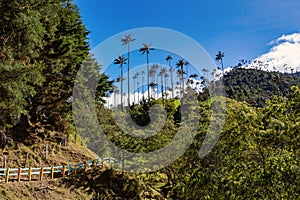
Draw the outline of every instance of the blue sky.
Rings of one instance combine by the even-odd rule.
[[[213,59],[217,51],[221,50],[225,52],[224,64],[227,66],[236,64],[240,58],[253,59],[266,52],[270,49],[270,42],[284,34],[299,32],[300,26],[298,19],[300,19],[300,4],[298,0],[288,0],[284,1],[274,0],[234,0],[228,1],[212,0],[208,1],[192,0],[183,1],[175,0],[132,0],[128,1],[120,0],[101,1],[97,0],[76,0],[85,24],[91,32],[90,37],[91,49],[104,40],[120,32],[130,29],[142,27],[162,27],[172,29],[183,33],[191,37],[201,44]]]

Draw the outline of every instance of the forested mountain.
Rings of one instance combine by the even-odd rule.
[[[291,91],[291,86],[300,86],[300,82],[299,73],[291,74],[285,74],[278,72],[268,72],[260,70],[254,69],[250,69],[236,68],[225,74],[223,81],[225,88],[227,97],[234,99],[238,101],[244,101],[254,106],[260,106],[258,107],[266,106],[266,100],[271,99],[275,96],[287,96]]]
[[[103,142],[99,132],[90,130],[89,137],[77,137],[71,110],[72,92],[78,70],[83,66],[83,71],[91,77],[99,80],[96,90],[96,111],[99,123],[106,137],[118,147],[137,153],[154,151],[162,148],[172,141],[179,130],[189,132],[192,128],[184,122],[182,112],[188,115],[190,122],[199,122],[199,126],[192,130],[195,135],[193,143],[177,161],[155,172],[135,174],[103,169],[99,169],[86,173],[78,174],[62,181],[62,185],[56,184],[56,188],[63,187],[68,191],[70,187],[83,189],[82,193],[89,192],[93,199],[298,199],[300,194],[300,122],[300,82],[299,73],[285,74],[274,72],[266,72],[254,69],[234,69],[226,74],[221,79],[224,83],[226,96],[210,97],[207,91],[198,95],[199,102],[187,109],[182,105],[185,95],[185,88],[185,72],[188,62],[182,59],[177,62],[177,74],[181,77],[179,85],[180,94],[176,97],[167,95],[166,87],[162,98],[156,99],[149,96],[133,106],[120,105],[127,112],[120,112],[116,107],[107,110],[102,97],[113,89],[113,82],[104,74],[99,74],[100,65],[89,52],[88,31],[82,21],[78,9],[71,0],[15,0],[7,1],[1,0],[0,5],[0,130],[1,134],[0,157],[11,167],[39,167],[48,164],[65,164],[79,162],[92,157],[84,145],[91,144],[105,150],[108,156],[113,156],[128,165],[136,164],[125,162],[126,158],[116,152],[111,152]],[[223,128],[219,139],[211,152],[204,158],[199,158],[199,151],[212,121]],[[142,130],[135,130],[131,120],[138,125],[145,126],[152,122],[149,115],[151,108],[157,115],[147,132]],[[212,107],[227,104],[227,110],[222,114],[212,116]],[[170,69],[161,69],[161,83],[175,72],[170,63]],[[128,61],[124,56],[114,61],[121,69],[119,81],[124,81],[122,66]],[[129,43],[135,40],[128,35],[121,42],[127,46],[129,56]],[[155,79],[156,68],[152,66],[153,82],[146,83],[154,89],[156,84]],[[151,45],[145,43],[140,51],[148,56]],[[134,132],[137,136],[152,135],[148,138],[132,137],[121,128]],[[83,78],[82,84],[77,87],[88,87],[88,81]],[[223,67],[224,53],[219,52],[219,59]],[[52,148],[52,153],[43,157],[47,148]],[[165,109],[165,113],[159,111],[155,104]],[[122,121],[123,128],[116,122],[116,117]],[[161,121],[165,122],[161,129],[156,129]],[[149,162],[142,157],[135,162]],[[226,118],[224,127],[220,122],[222,117]],[[203,85],[209,85],[202,76]],[[25,186],[30,192],[36,189]],[[174,94],[173,81],[170,90]],[[83,119],[86,113],[79,113]],[[61,191],[58,198],[64,198]],[[166,60],[170,62],[172,58],[168,56]],[[2,191],[0,197],[7,193]],[[194,114],[197,109],[200,114]]]
[[[141,188],[145,186],[150,187],[151,192],[144,193],[146,189],[137,189],[134,195],[140,199],[154,198],[159,199],[231,199],[235,198],[250,199],[292,199],[299,196],[300,181],[299,177],[300,169],[300,153],[299,138],[300,126],[298,122],[300,118],[299,109],[300,92],[299,87],[292,86],[286,97],[276,97],[267,101],[264,107],[252,106],[246,102],[240,102],[224,97],[215,98],[199,103],[199,115],[197,119],[200,123],[194,141],[186,153],[175,162],[156,172],[128,175],[138,181],[135,185]],[[123,149],[138,153],[152,151],[162,148],[174,139],[175,135],[182,124],[176,120],[180,119],[178,100],[170,99],[164,102],[167,112],[167,120],[163,129],[154,136],[145,140],[132,137],[122,131],[117,125],[111,112],[107,110],[102,106],[98,108],[98,115],[102,129],[110,140]],[[219,139],[211,152],[204,158],[199,158],[199,152],[207,133],[208,127],[212,120],[218,122],[220,116],[211,119],[211,109],[213,104],[219,104],[225,101],[227,105],[226,120]],[[150,103],[137,106],[131,110],[131,116],[140,123],[146,114],[151,104],[163,104],[158,100]],[[114,194],[121,198],[123,194],[114,189],[107,194],[99,193],[96,186],[92,192],[103,198],[112,198]],[[130,188],[130,184],[123,183],[125,188]],[[100,141],[92,141],[98,144]],[[141,162],[145,161],[141,158]]]

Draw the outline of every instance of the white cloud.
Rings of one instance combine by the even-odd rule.
[[[285,41],[284,42],[299,43],[300,41],[300,33],[295,33],[287,35],[284,34],[276,40],[277,45],[279,42]]]
[[[121,104],[121,94],[119,94],[113,93],[111,96],[102,98],[107,101],[106,102],[105,107],[110,108],[117,106]],[[146,91],[145,90],[144,94],[140,92],[141,93],[136,92],[133,94],[132,92],[130,95],[130,102],[132,105],[133,101],[136,105],[137,104],[142,100],[143,96],[144,96],[146,100],[148,97],[148,92]],[[198,86],[197,82],[201,82],[201,80],[196,79],[192,79],[192,85],[190,82],[189,86],[196,89],[194,90],[197,92],[202,92],[203,88],[200,83]],[[159,92],[156,88],[154,92],[151,87],[149,90],[150,92],[150,97],[153,98],[157,99],[162,98],[162,94],[160,89],[159,87]],[[123,100],[123,105],[126,106],[128,105],[128,94],[127,92],[128,91],[124,92],[122,100]],[[179,85],[174,84],[174,97],[179,96],[180,92]],[[168,90],[166,92],[168,93],[167,98],[171,98],[172,96],[172,92]],[[222,71],[218,70],[217,73],[219,73]],[[184,87],[187,88],[187,86],[185,83]],[[157,86],[160,87],[160,86],[161,85]]]
[[[257,61],[254,61],[247,67],[252,68],[258,67],[262,69],[262,70],[271,71],[289,72],[294,71],[292,72],[300,71],[300,33],[294,33],[287,35],[283,35],[277,39],[272,42],[275,46],[271,48],[268,52],[262,55],[255,59]]]

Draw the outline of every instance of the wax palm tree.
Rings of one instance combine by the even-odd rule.
[[[158,77],[159,77],[157,72],[159,67],[158,64],[154,64],[150,67],[150,71],[149,76],[152,77],[152,80],[157,86],[158,80],[159,82]],[[157,78],[156,76],[157,74]]]
[[[155,75],[156,73],[154,69],[152,69],[152,66],[149,72],[149,75],[147,76],[151,77],[151,82],[152,86],[151,86],[149,87],[152,87],[152,88],[153,93],[152,91],[152,94],[154,93],[154,92],[153,88],[154,90],[153,85],[154,83],[155,85]],[[150,96],[153,98],[153,95],[152,95]]]
[[[171,55],[168,55],[166,58],[166,60],[169,64],[169,70],[171,78],[171,82],[172,92],[172,98],[174,98],[174,86],[173,83],[174,85],[173,80],[173,75],[174,69],[175,68],[171,67],[171,60],[173,59]]]
[[[177,74],[178,74],[181,81],[180,85],[180,89],[182,92],[183,94],[184,87],[183,89],[184,85],[184,74],[185,74],[184,70],[184,66],[188,64],[189,63],[184,60],[185,59],[181,59],[176,63],[176,67],[180,69],[177,70]]]
[[[163,78],[167,72],[167,68],[165,67],[161,68],[161,69],[158,75],[160,76],[161,84],[161,94],[163,100],[164,98],[164,85]]]
[[[148,85],[152,88],[153,93],[154,93],[155,87],[158,85],[156,83],[152,82]],[[153,98],[153,97],[152,96],[152,98]]]
[[[137,85],[138,99],[138,103],[139,101],[139,79],[140,73],[138,72],[137,71],[135,75],[136,77],[137,81]]]
[[[165,80],[165,89],[166,87],[166,79],[168,76],[167,72],[168,72],[167,68],[166,67],[162,67],[161,71],[163,76]],[[162,89],[162,94],[164,94],[164,92]],[[163,90],[163,87],[162,88]]]
[[[192,74],[188,77],[193,78],[197,78],[199,76],[196,74]]]
[[[159,71],[159,75],[161,78],[161,86],[162,98],[163,100],[163,78],[165,74],[163,70],[161,69],[160,73]]]
[[[117,86],[113,85],[112,87],[112,91],[114,95],[114,106],[115,108],[117,104],[116,101],[116,96],[118,91]]]
[[[143,69],[141,73],[142,77],[142,89],[143,99],[144,97],[144,78],[145,72]]]
[[[120,93],[120,92],[117,88],[115,91],[115,101],[116,99],[115,107],[118,107],[118,98],[117,98]]]
[[[185,72],[183,70],[179,69],[177,71],[177,75],[179,79],[179,86],[181,97],[183,95],[184,89],[184,76]]]
[[[207,73],[210,71],[208,69],[204,68],[203,67],[202,71],[204,74],[202,75],[207,76]]]
[[[150,101],[150,97],[149,84],[150,84],[149,79],[149,54],[151,50],[153,50],[155,49],[150,47],[151,45],[152,44],[143,43],[143,47],[138,50],[143,54],[146,54],[147,68],[147,74],[148,74],[147,78],[147,82],[148,88],[147,86],[148,92],[148,98]]]
[[[168,72],[167,68],[164,76],[165,82],[165,90],[164,94],[166,95],[166,100],[167,98],[167,78],[170,77],[168,73],[166,72]]]
[[[156,82],[157,84],[159,80],[159,76],[157,72],[158,72],[159,66],[158,64],[154,64],[154,69],[156,77]]]
[[[128,63],[127,61],[128,69],[128,78],[127,76],[128,80],[128,107],[130,107],[130,43],[134,41],[135,39],[134,40],[131,36],[131,34],[127,34],[126,36],[125,34],[125,38],[121,39],[122,45],[125,45],[127,48],[127,55]]]
[[[124,77],[120,76],[117,78],[117,82],[120,82],[121,86],[121,91],[124,90],[122,88],[122,82],[126,79]],[[121,92],[121,108],[123,111],[123,93]]]
[[[219,62],[220,63],[222,68],[221,67],[223,75],[224,75],[224,72],[223,59],[225,55],[224,52],[220,51],[216,54],[215,60]]]
[[[123,76],[123,65],[126,64],[127,58],[124,57],[124,56],[120,56],[114,60],[114,64],[116,64],[120,66],[120,76],[118,81],[120,81],[121,87],[121,94],[123,94],[123,81],[125,80]],[[123,111],[123,106],[122,95],[121,96],[121,108]]]
[[[173,67],[170,67],[169,69],[171,80],[172,95],[172,98],[174,98],[174,87],[173,74],[175,70]]]
[[[169,55],[166,57],[166,61],[169,63],[169,67],[171,67],[171,60],[173,59],[171,55]]]
[[[135,88],[137,76],[135,73],[133,77],[134,83],[134,90]],[[134,96],[134,104],[136,100],[135,98],[136,94],[135,96],[135,90],[133,94]]]

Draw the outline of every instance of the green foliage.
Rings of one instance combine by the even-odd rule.
[[[238,101],[244,101],[254,106],[263,107],[267,105],[265,101],[271,99],[275,96],[287,96],[291,91],[291,86],[295,85],[300,87],[300,79],[296,75],[290,74],[284,74],[277,72],[267,72],[259,70],[253,69],[248,69],[236,68],[231,71],[224,76],[223,80],[227,96]]]
[[[111,89],[112,82],[108,80],[107,76],[103,74],[99,74],[100,67],[89,54],[89,48],[87,40],[88,32],[80,17],[78,9],[70,0],[61,0],[45,1],[29,0],[21,1],[14,0],[10,1],[0,1],[0,8],[1,13],[0,20],[1,27],[0,32],[0,53],[1,57],[0,70],[0,128],[2,136],[11,134],[15,140],[24,139],[15,134],[21,130],[26,136],[26,133],[31,134],[39,130],[44,130],[44,137],[46,137],[46,132],[53,131],[64,132],[68,134],[74,130],[72,123],[71,110],[71,103],[67,101],[72,95],[75,78],[80,67],[93,68],[94,72],[97,70],[98,85],[96,91],[96,100],[101,101],[106,92]],[[93,65],[92,67],[83,64],[84,62]]]
[[[194,145],[187,153],[184,159],[188,160],[187,163],[181,162],[181,168],[178,170],[185,170],[184,175],[179,177],[176,186],[173,190],[174,197],[179,197],[187,199],[218,199],[222,198],[255,199],[259,198],[274,199],[293,199],[299,197],[299,188],[300,184],[299,173],[300,168],[299,151],[299,119],[299,114],[298,110],[300,94],[298,87],[292,87],[292,93],[286,98],[275,98],[271,101],[268,100],[266,108],[253,108],[243,103],[236,102],[232,100],[228,100],[229,106],[227,114],[227,119],[220,138],[214,149],[207,157],[195,161],[197,155],[198,147],[201,146],[202,135],[200,130]]]

